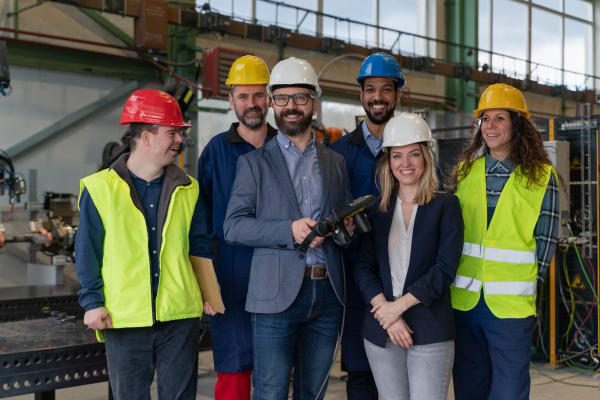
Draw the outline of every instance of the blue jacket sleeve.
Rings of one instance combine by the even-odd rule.
[[[404,294],[409,292],[423,304],[428,307],[435,300],[441,297],[449,288],[455,279],[463,248],[464,236],[464,224],[459,199],[453,195],[447,198],[443,203],[442,207],[438,248],[434,265],[414,283],[404,290]]]
[[[365,301],[369,304],[374,297],[384,292],[383,284],[379,276],[379,272],[374,245],[374,237],[373,230],[370,231],[360,236],[359,241],[357,259],[353,272],[355,281]],[[371,213],[377,211],[374,207],[368,215],[370,224],[372,225]],[[377,202],[374,206],[375,208],[378,204]]]
[[[104,306],[104,300],[102,289],[104,284],[101,272],[103,253],[103,246],[105,234],[103,223],[90,195],[86,188],[84,188],[79,202],[80,210],[80,218],[76,236],[75,246],[76,266],[77,279],[83,288],[78,292],[80,305],[87,311]]]
[[[199,198],[196,204],[194,213],[190,229],[189,236],[190,249],[189,254],[193,256],[213,259],[212,243],[208,236],[205,217],[205,213],[203,211],[202,202]]]
[[[213,190],[213,175],[212,171],[214,167],[208,147],[206,147],[203,151],[198,161],[197,181],[199,182],[200,196],[199,200],[202,202],[203,210],[205,217],[206,228],[209,236],[213,236],[213,200],[212,196]]]

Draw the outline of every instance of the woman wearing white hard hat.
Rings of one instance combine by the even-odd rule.
[[[373,229],[361,238],[355,270],[355,279],[365,300],[374,307],[365,313],[362,331],[366,351],[381,399],[401,399],[446,400],[453,362],[455,333],[453,313],[450,301],[450,285],[454,280],[463,244],[463,221],[458,198],[452,194],[437,192],[438,183],[431,149],[433,142],[429,128],[423,119],[413,114],[403,113],[389,121],[384,130],[382,147],[387,151],[378,164],[377,173],[381,196],[370,211],[369,216]]]
[[[460,199],[465,225],[465,243],[456,279],[451,288],[451,294],[457,328],[456,355],[453,376],[455,398],[459,400],[476,399],[491,399],[522,400],[529,399],[530,388],[529,365],[531,354],[531,344],[536,306],[537,281],[542,281],[555,250],[558,226],[558,178],[545,151],[541,135],[529,118],[530,113],[520,90],[505,84],[493,84],[486,89],[474,113],[481,123],[463,152],[450,186],[457,186],[456,194]]]

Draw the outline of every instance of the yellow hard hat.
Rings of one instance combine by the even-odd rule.
[[[490,85],[483,94],[480,99],[478,109],[474,110],[474,114],[476,118],[480,118],[482,113],[486,110],[491,109],[506,109],[519,112],[527,119],[529,119],[530,115],[524,96],[519,90],[507,84],[501,83]]]
[[[235,60],[230,69],[226,85],[230,87],[235,85],[268,84],[270,80],[269,69],[263,60],[257,57],[248,55],[249,56],[244,56]]]

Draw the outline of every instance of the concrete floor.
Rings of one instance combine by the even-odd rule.
[[[570,368],[565,368],[554,370],[546,368],[541,364],[536,364],[530,368],[532,383],[530,400],[567,400],[578,399],[585,400],[600,399],[600,379],[591,375],[582,374]],[[213,369],[212,352],[200,352],[198,389],[196,400],[203,400],[214,399],[214,388],[217,376]],[[89,385],[66,389],[56,390],[56,400],[107,400],[108,383],[103,383]],[[341,400],[346,399],[345,388],[345,382],[341,379],[344,374],[340,369],[339,360],[335,365],[331,375],[327,393],[325,397],[326,400]],[[14,397],[15,400],[34,400],[34,394]],[[153,385],[152,392],[152,399],[156,400],[156,389]],[[451,386],[448,400],[454,400]]]

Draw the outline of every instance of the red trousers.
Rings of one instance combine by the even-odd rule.
[[[225,373],[217,372],[217,382],[215,388],[215,400],[250,400],[251,388],[251,377],[252,371],[232,373]]]

